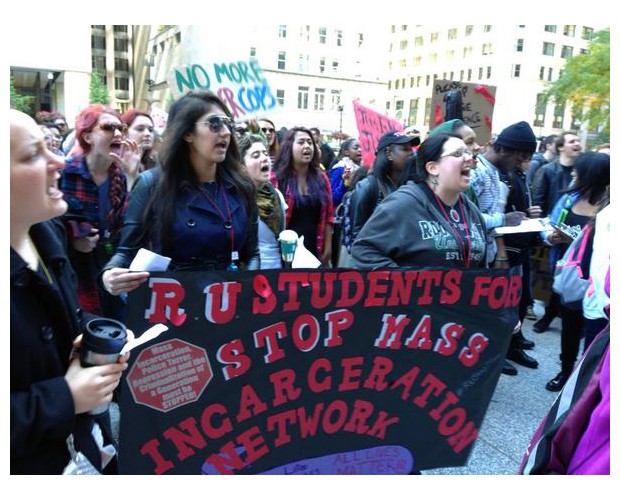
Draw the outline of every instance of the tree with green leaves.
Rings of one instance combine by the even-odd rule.
[[[11,75],[10,80],[10,107],[28,114],[32,113],[32,106],[33,96],[26,96],[19,93],[15,89],[13,77]]]
[[[90,104],[100,104],[109,105],[109,93],[107,87],[103,83],[100,76],[96,71],[91,74],[90,86],[89,101]]]
[[[594,33],[587,53],[577,55],[568,60],[560,78],[556,81],[545,91],[545,95],[552,98],[557,103],[571,102],[573,115],[588,125],[589,130],[598,130],[600,139],[609,138],[610,128],[610,30],[608,28]]]

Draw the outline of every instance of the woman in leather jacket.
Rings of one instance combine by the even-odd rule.
[[[172,259],[170,269],[216,270],[259,269],[260,262],[257,242],[258,212],[255,199],[255,188],[241,161],[236,141],[232,133],[233,121],[231,113],[218,96],[209,91],[188,93],[177,100],[171,107],[164,141],[160,154],[161,167],[148,170],[140,175],[131,194],[117,250],[104,268],[102,280],[107,291],[114,295],[131,292],[149,277],[148,272],[129,272],[128,267],[140,248],[144,247]]]

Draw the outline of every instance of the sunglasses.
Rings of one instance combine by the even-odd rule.
[[[102,130],[108,132],[113,132],[118,131],[122,134],[123,134],[127,131],[127,127],[125,124],[107,123],[102,123],[104,124],[99,124],[98,127]]]
[[[262,132],[266,134],[267,133],[274,133],[276,129],[272,128],[263,127],[262,129],[261,127]]]
[[[215,115],[211,115],[206,120],[196,123],[208,126],[210,131],[214,133],[220,132],[225,125],[229,131],[232,131],[234,127],[234,123],[229,117],[225,116]]]

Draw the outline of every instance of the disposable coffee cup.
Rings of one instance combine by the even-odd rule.
[[[108,364],[116,362],[122,349],[126,342],[127,338],[127,334],[125,325],[118,321],[110,318],[97,318],[88,322],[82,338],[80,349],[80,359],[81,365],[85,367]],[[89,414],[99,414],[105,412],[109,406],[105,404],[91,410]]]
[[[283,262],[288,263],[292,263],[297,245],[298,241],[298,235],[295,231],[291,230],[285,230],[279,233],[279,239],[282,258]]]

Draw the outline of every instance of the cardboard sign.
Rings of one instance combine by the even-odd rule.
[[[362,152],[362,164],[368,169],[373,165],[378,142],[381,136],[390,131],[402,131],[403,127],[399,122],[375,111],[370,108],[360,105],[357,101],[353,101],[353,105],[357,127],[359,135],[359,140]]]
[[[169,87],[176,99],[190,91],[210,90],[218,95],[226,104],[236,120],[242,120],[258,114],[268,114],[279,108],[277,101],[265,76],[258,62],[254,58],[247,61],[220,62],[185,65],[174,68],[168,80]]]
[[[482,146],[490,141],[492,130],[492,120],[495,101],[496,87],[482,84],[445,80],[434,80],[431,106],[430,125],[431,129],[445,121],[445,107],[444,96],[451,91],[459,91],[462,97],[463,107],[463,121],[475,131],[477,136],[477,142]]]
[[[170,329],[133,351],[121,385],[120,404],[121,417],[119,466],[122,474],[407,474],[414,470],[465,465],[500,375],[517,314],[522,279],[515,270],[426,268],[374,271],[336,270],[291,270],[152,273],[149,281],[129,295],[127,326],[140,332],[152,323],[165,323]]]

